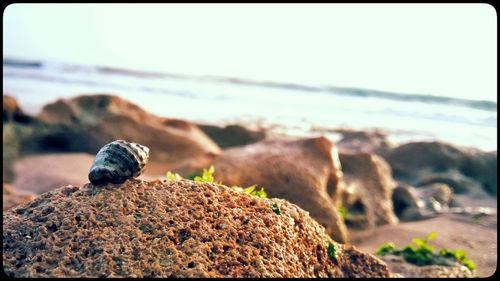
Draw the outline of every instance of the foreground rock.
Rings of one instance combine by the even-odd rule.
[[[284,198],[308,211],[312,217],[325,227],[328,234],[337,241],[343,243],[347,242],[347,231],[344,223],[337,209],[340,202],[340,190],[339,185],[342,177],[342,173],[336,148],[329,140],[323,137],[294,140],[268,140],[241,147],[227,149],[215,158],[213,164],[216,169],[215,179],[229,186],[237,186],[246,187],[257,184],[257,191],[263,186],[269,197]]]
[[[391,273],[385,264],[371,255],[359,251],[353,247],[331,241],[321,225],[309,217],[307,213],[296,205],[276,199],[261,198],[235,191],[226,186],[187,180],[174,180],[149,182],[137,180],[129,180],[122,184],[96,187],[90,185],[62,187],[39,196],[34,201],[3,212],[3,265],[5,274],[15,277],[229,277],[390,277]],[[327,250],[330,242],[335,246],[336,258],[328,255]],[[277,214],[271,207],[272,202],[279,203],[281,212]]]
[[[349,227],[353,227],[363,229],[388,224],[396,224],[398,219],[393,210],[392,194],[397,185],[392,176],[390,166],[380,157],[372,153],[366,152],[341,152],[339,156],[344,176],[343,180],[342,197],[342,205],[345,209],[346,213],[346,223]]]
[[[37,117],[52,129],[35,135],[28,142],[36,145],[30,148],[25,141],[27,148],[35,151],[45,151],[83,152],[94,154],[104,145],[117,139],[132,141],[148,146],[152,151],[157,151],[151,156],[151,161],[158,161],[180,165],[188,165],[200,158],[212,156],[219,153],[220,149],[213,141],[194,124],[181,120],[158,117],[148,113],[136,105],[113,95],[99,94],[101,95],[83,95],[70,99],[61,99],[51,104],[44,106],[41,112]]]

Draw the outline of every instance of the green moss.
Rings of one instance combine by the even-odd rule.
[[[419,266],[440,264],[439,260],[443,257],[454,259],[468,268],[471,272],[475,272],[475,264],[470,260],[468,260],[465,251],[452,251],[448,249],[441,249],[438,253],[434,253],[434,246],[428,245],[428,241],[434,239],[436,235],[436,232],[431,232],[426,238],[422,239],[415,238],[412,240],[415,245],[408,244],[401,249],[397,248],[392,242],[380,246],[375,253],[375,255],[383,256],[390,253],[396,255],[401,255],[406,262]]]
[[[199,176],[195,176],[194,179],[195,181],[212,182],[214,181],[213,173],[215,172],[215,169],[213,165],[211,165],[209,169],[210,170],[203,169],[203,173],[201,177]]]
[[[447,257],[452,257],[459,261],[473,272],[474,271],[476,267],[475,263],[467,258],[467,255],[465,251],[461,250],[452,251],[448,249],[441,249],[439,252],[440,255]]]
[[[281,211],[280,213],[280,205],[276,202],[274,202],[272,203],[271,204],[272,209],[276,214],[280,215]]]
[[[180,180],[183,178],[177,173],[171,173],[169,170],[166,175],[167,180],[168,179],[175,180]]]
[[[340,214],[343,221],[345,221],[347,213],[346,209],[342,206],[338,206],[337,211],[338,209],[339,214]]]
[[[258,197],[263,198],[267,198],[267,194],[264,190],[264,188],[261,188],[260,191],[255,190],[255,189],[257,185],[253,185],[251,186],[246,188],[242,188],[237,186],[232,186],[231,188],[234,190],[252,195]]]
[[[334,243],[330,241],[328,245],[327,252],[328,257],[332,260],[336,260],[337,256],[337,252]]]

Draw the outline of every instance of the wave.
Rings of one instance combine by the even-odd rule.
[[[70,64],[58,64],[34,60],[26,60],[7,58],[3,58],[3,66],[30,68],[58,68],[66,73],[69,71],[74,72],[87,72],[91,70],[96,73],[113,75],[128,76],[139,78],[144,78],[159,79],[166,78],[190,80],[203,80],[218,83],[222,82],[227,83],[251,86],[277,88],[289,90],[303,91],[312,93],[317,92],[354,97],[367,98],[376,98],[401,101],[410,102],[435,103],[449,105],[463,106],[481,110],[492,111],[498,111],[497,102],[482,100],[471,100],[440,96],[419,94],[398,93],[376,90],[347,87],[322,86],[266,81],[256,81],[247,79],[231,77],[205,76],[153,72],[106,66],[86,66]]]

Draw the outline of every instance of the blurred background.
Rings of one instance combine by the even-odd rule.
[[[494,7],[484,4],[46,4],[11,4],[5,8],[3,22],[3,92],[15,98],[27,114],[37,114],[45,104],[82,94],[111,93],[138,105],[146,111],[156,115],[209,124],[244,124],[248,127],[261,128],[289,135],[326,135],[336,139],[331,129],[379,129],[389,132],[393,141],[440,140],[486,150],[497,150],[497,22]]]

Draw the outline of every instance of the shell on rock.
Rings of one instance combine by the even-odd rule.
[[[93,184],[122,183],[127,179],[139,176],[143,171],[149,158],[149,148],[139,144],[122,140],[116,140],[102,147],[97,154],[91,168],[88,176],[91,183]]]

